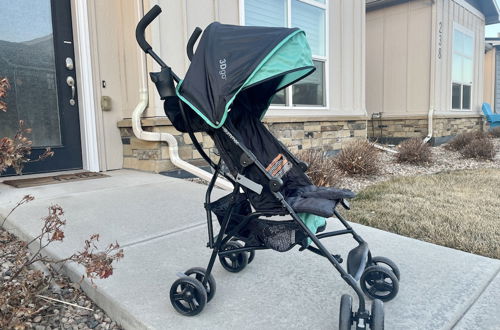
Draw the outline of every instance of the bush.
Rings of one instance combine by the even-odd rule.
[[[496,138],[500,138],[500,127],[497,127],[490,129],[488,133],[489,133],[490,136]]]
[[[486,136],[486,134],[480,131],[474,131],[472,132],[468,132],[460,134],[454,137],[445,147],[446,149],[455,151],[459,151],[461,150],[474,140],[477,139],[484,139]]]
[[[481,139],[476,139],[472,141],[463,148],[460,152],[463,157],[468,158],[472,158],[486,160],[491,160],[495,157],[496,153],[495,146],[490,138],[479,138]]]
[[[323,151],[311,149],[309,150],[304,150],[298,153],[298,158],[310,165],[306,173],[314,184],[318,186],[332,187],[338,185],[341,181],[339,173],[335,169],[334,161],[332,157],[327,157]]]
[[[427,164],[432,163],[432,153],[431,148],[429,144],[425,143],[419,138],[412,138],[402,142],[399,146],[399,153],[395,155],[397,162],[402,163],[419,164]]]
[[[356,140],[344,146],[341,151],[334,159],[335,166],[341,171],[348,175],[372,175],[378,173],[380,166],[379,151],[372,144],[365,140]]]

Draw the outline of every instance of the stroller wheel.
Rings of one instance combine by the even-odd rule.
[[[377,256],[372,258],[372,265],[388,266],[397,278],[399,282],[400,280],[400,271],[398,267],[395,262],[388,258],[380,256]]]
[[[360,284],[363,291],[370,299],[379,299],[384,302],[393,299],[397,295],[399,288],[399,281],[392,271],[385,267],[376,265],[374,266],[367,267],[361,276],[360,280]]]
[[[184,272],[185,275],[191,277],[195,278],[197,280],[201,283],[203,283],[204,277],[205,279],[206,269],[199,267],[193,267]],[[207,294],[207,302],[210,302],[213,297],[214,297],[216,290],[216,284],[215,279],[212,274],[210,274],[207,283],[206,282],[205,287]]]
[[[207,301],[207,293],[201,282],[194,278],[190,277],[183,277],[176,280],[172,285],[170,291],[170,300],[175,310],[181,314],[187,316],[193,316],[199,314],[205,306]]]
[[[380,299],[375,299],[372,304],[371,308],[370,329],[373,330],[383,330],[384,328],[384,312],[383,303]]]
[[[248,256],[247,252],[237,252],[222,256],[219,255],[219,259],[223,267],[230,272],[237,273],[244,269],[248,263]],[[233,241],[228,241],[221,249],[223,251],[227,251],[243,247],[240,243]]]
[[[352,298],[351,296],[347,294],[343,294],[341,297],[340,309],[339,320],[339,330],[347,330],[351,329],[352,321]]]

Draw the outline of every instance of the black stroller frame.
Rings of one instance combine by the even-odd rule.
[[[357,312],[352,312],[352,298],[348,295],[343,295],[341,300],[339,330],[350,329],[352,324],[356,324],[357,329],[365,329],[369,327],[374,330],[383,329],[383,305],[381,300],[388,301],[396,296],[398,288],[399,271],[393,262],[384,257],[372,257],[367,244],[354,230],[335,208],[333,212],[345,229],[338,230],[317,234],[312,232],[301,219],[280,191],[283,183],[280,179],[272,176],[254,154],[245,146],[223,125],[218,129],[237,146],[241,152],[240,163],[241,169],[235,177],[222,170],[222,156],[217,164],[206,154],[195,135],[189,121],[183,103],[179,102],[182,119],[193,144],[202,157],[214,170],[205,197],[205,204],[208,232],[208,247],[213,250],[206,269],[200,268],[193,268],[181,274],[179,279],[172,285],[171,296],[172,303],[177,311],[184,315],[190,316],[198,314],[215,293],[215,282],[212,273],[216,258],[233,257],[250,252],[250,257],[242,267],[229,271],[238,272],[253,259],[256,250],[268,249],[268,246],[258,245],[233,246],[229,249],[224,249],[230,241],[238,241],[238,232],[254,219],[279,215],[289,215],[300,229],[314,244],[302,245],[299,250],[308,250],[327,259],[339,273],[341,277],[355,292],[359,302]],[[241,188],[254,189],[251,185],[256,183],[248,180],[245,176],[245,171],[250,165],[254,165],[266,176],[269,189],[283,207],[283,213],[256,211],[244,216],[243,220],[230,230],[228,228]],[[173,93],[173,81],[179,83],[180,79],[158,56],[144,38],[144,30],[162,11],[156,5],[138,23],[136,37],[141,48],[161,66],[161,72],[150,74],[162,98]],[[220,231],[214,236],[213,219],[213,205],[211,197],[218,176],[223,176],[233,184],[234,188],[229,197],[229,203],[220,222]],[[321,241],[326,238],[351,234],[358,246],[349,252],[347,272],[341,265],[343,259],[338,255],[331,254]],[[201,32],[201,28],[196,28],[187,43],[187,53],[190,61],[193,55],[193,47]],[[305,172],[308,165],[296,158],[280,141],[282,148],[293,164]],[[374,299],[371,312],[366,309],[365,294]],[[346,209],[350,209],[349,203],[344,198],[337,202]],[[377,295],[373,288],[383,291],[389,291],[388,295]],[[173,304],[176,300],[182,298],[188,302],[183,305]],[[195,296],[196,303],[192,303],[186,295]],[[388,277],[391,281],[392,289],[385,281]],[[177,288],[182,290],[184,296],[180,297]],[[195,278],[189,276],[195,274]],[[362,285],[358,284],[359,279]]]

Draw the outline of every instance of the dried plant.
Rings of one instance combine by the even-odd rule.
[[[491,128],[488,133],[491,137],[496,138],[500,138],[500,127],[493,127],[495,128]]]
[[[484,139],[486,134],[480,131],[471,131],[473,132],[468,132],[462,133],[456,136],[447,144],[445,146],[446,149],[454,151],[459,151],[461,150],[471,142],[476,139]]]
[[[496,153],[495,146],[490,138],[482,138],[473,140],[463,148],[460,152],[463,157],[467,158],[471,158],[483,160],[491,160],[495,157]]]
[[[348,175],[373,175],[378,173],[380,166],[379,151],[369,142],[365,140],[355,140],[342,147],[341,151],[334,159],[334,164],[339,170]]]
[[[35,159],[30,159],[32,148],[32,141],[25,134],[31,134],[32,129],[24,127],[24,121],[19,121],[19,126],[14,138],[4,137],[0,138],[0,174],[11,167],[15,170],[16,174],[20,175],[26,163],[37,162],[53,156],[54,152],[50,148],[46,148],[42,154]],[[3,100],[6,96],[10,85],[7,79],[5,78],[0,79],[0,111],[7,112],[7,105]]]
[[[42,225],[40,233],[29,242],[18,241],[18,248],[13,252],[7,252],[12,254],[10,259],[14,260],[12,267],[9,271],[10,276],[4,277],[0,284],[0,329],[6,329],[15,328],[24,329],[26,320],[42,311],[36,307],[35,300],[37,296],[51,285],[53,278],[39,271],[32,270],[30,266],[37,262],[44,262],[51,270],[54,266],[69,262],[73,262],[83,266],[85,270],[85,275],[82,279],[86,277],[92,281],[98,278],[103,279],[107,278],[113,274],[113,264],[124,256],[123,252],[118,243],[109,244],[104,251],[97,250],[97,243],[99,239],[99,234],[92,235],[85,242],[83,249],[66,258],[60,259],[50,258],[43,253],[45,248],[57,241],[61,242],[65,237],[63,229],[66,223],[63,207],[57,205],[53,205],[48,208],[48,214],[41,219]],[[20,206],[33,200],[34,196],[26,195],[16,205],[1,223],[1,229],[4,229],[4,225],[8,217]],[[1,230],[0,243],[14,239],[13,235]],[[3,259],[6,255],[0,255]]]
[[[332,187],[338,185],[341,180],[340,175],[335,167],[334,162],[332,157],[327,157],[323,151],[312,149],[307,150],[303,150],[298,154],[298,158],[305,162],[309,165],[308,169],[306,173],[313,183],[318,186]]]
[[[398,146],[399,152],[395,155],[397,162],[402,163],[407,163],[420,165],[424,164],[428,164],[432,163],[432,152],[431,148],[429,144],[425,143],[419,138],[411,138],[404,141]]]
[[[6,112],[7,110],[7,105],[3,99],[7,96],[7,92],[10,88],[10,85],[8,80],[6,79],[8,78],[4,78],[0,79],[0,111]]]

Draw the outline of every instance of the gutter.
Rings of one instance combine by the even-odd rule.
[[[141,122],[141,118],[149,103],[149,97],[147,79],[146,55],[138,47],[139,55],[139,65],[141,78],[140,83],[139,95],[140,99],[132,114],[132,126],[134,134],[138,139],[148,141],[154,141],[167,142],[169,149],[169,156],[172,163],[176,166],[198,177],[207,181],[211,180],[213,176],[212,174],[197,167],[181,159],[178,153],[178,143],[174,136],[168,133],[158,132],[148,132],[143,130]],[[214,184],[223,189],[232,191],[234,188],[230,182],[219,177]],[[139,5],[138,12],[138,16],[140,19],[143,15],[142,5]]]

